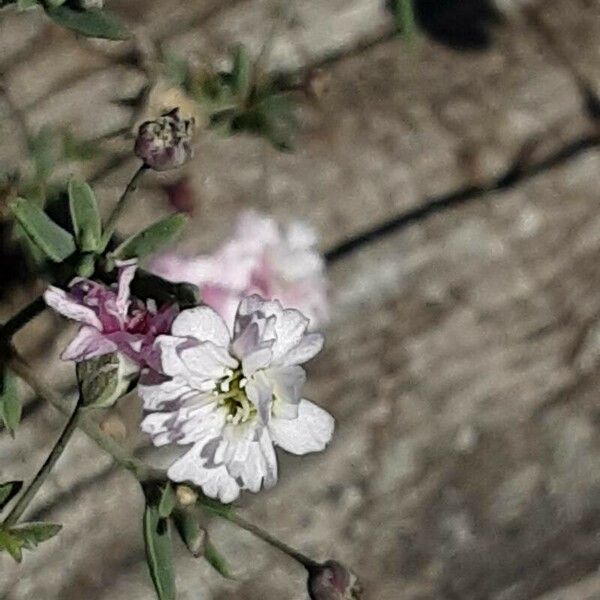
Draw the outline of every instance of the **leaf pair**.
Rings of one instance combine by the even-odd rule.
[[[62,526],[57,524],[38,522],[31,522],[8,527],[4,526],[0,526],[0,551],[7,551],[17,562],[21,563],[23,550],[31,550],[38,546],[39,544],[52,538],[61,530]]]
[[[50,260],[57,263],[63,262],[78,250],[84,255],[89,254],[93,255],[101,253],[104,249],[101,220],[97,203],[93,190],[85,181],[74,179],[69,182],[68,189],[69,205],[73,231],[73,235],[55,223],[37,204],[23,198],[18,198],[11,203],[12,212],[31,242]],[[154,252],[175,239],[188,221],[188,216],[178,213],[169,216],[153,224],[143,231],[134,235],[121,244],[111,255],[112,259],[123,260],[142,258]],[[92,273],[80,273],[87,276]]]

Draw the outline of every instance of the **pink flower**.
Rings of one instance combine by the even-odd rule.
[[[173,253],[164,254],[156,258],[150,267],[153,272],[168,280],[176,282],[188,281],[200,287],[203,302],[215,309],[231,328],[239,301],[245,296],[258,293],[262,298],[279,300],[284,307],[297,309],[309,318],[311,330],[328,320],[327,288],[324,261],[316,247],[317,240],[314,230],[299,221],[283,227],[272,218],[252,211],[247,211],[240,216],[233,237],[211,255],[189,256]]]
[[[131,261],[119,266],[118,285],[110,287],[84,278],[77,278],[72,281],[67,292],[51,285],[43,296],[47,304],[61,314],[82,324],[77,335],[62,353],[61,358],[78,362],[118,351],[139,367],[145,366],[151,359],[152,345],[157,335],[169,332],[171,324],[177,312],[177,307],[165,305],[159,311],[151,300],[145,303],[130,296],[130,284],[134,277],[137,265]]]

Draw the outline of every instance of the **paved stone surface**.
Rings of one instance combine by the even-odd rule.
[[[273,491],[241,501],[246,515],[317,558],[335,557],[353,565],[364,580],[367,598],[383,600],[412,599],[576,600],[599,597],[600,451],[597,391],[600,383],[599,156],[597,147],[577,150],[502,189],[462,196],[330,263],[333,316],[323,357],[310,366],[309,395],[335,413],[339,426],[331,448],[320,456],[281,458],[282,481]],[[244,137],[224,141],[206,133],[200,141],[197,158],[188,170],[200,202],[185,248],[207,249],[230,229],[230,217],[244,205],[268,210],[283,218],[302,215],[320,230],[323,248],[330,248],[378,224],[474,184],[486,185],[511,167],[516,157],[535,162],[591,132],[571,70],[518,13],[496,32],[491,49],[481,53],[459,53],[427,40],[411,56],[402,41],[384,38],[386,25],[377,2],[298,2],[301,23],[278,38],[273,64],[286,69],[323,59],[332,77],[332,91],[319,106],[304,102],[298,153],[279,156],[259,141]],[[78,436],[36,502],[35,516],[65,523],[64,531],[18,566],[0,555],[0,595],[8,600],[151,598],[140,530],[141,495],[134,482],[115,470],[84,436]],[[97,135],[127,123],[128,111],[111,103],[114,95],[134,93],[144,83],[140,72],[112,64],[106,54],[87,47],[77,59],[38,82],[34,74],[46,64],[39,52],[9,65],[10,90],[32,93],[26,112],[31,125],[71,122],[87,135]],[[235,566],[237,581],[228,583],[178,548],[178,577],[181,599],[306,600],[303,572],[260,542],[217,521],[210,523],[211,536]],[[168,18],[161,19],[161,2],[148,2],[144,18],[151,34],[180,50],[219,53],[240,38],[256,48],[264,36],[268,2],[191,3],[171,1]],[[3,475],[17,476],[40,461],[61,426],[56,413],[31,399],[28,416],[15,442],[0,436]],[[47,314],[35,322],[43,344],[26,331],[15,340],[57,387],[68,390],[69,367],[58,363],[56,356],[70,332],[56,333],[60,321]],[[144,188],[144,211],[133,210],[123,232],[167,210],[156,178]],[[596,2],[582,2],[578,16],[570,14],[570,2],[553,0],[549,23],[565,12],[564,30],[594,20]],[[97,181],[101,198],[109,203],[134,165],[127,162]],[[60,58],[74,42],[67,35],[52,32],[51,52]],[[118,409],[133,433],[140,414],[134,399]],[[323,22],[338,15],[341,31],[330,36]],[[199,31],[178,35],[182,17]],[[93,106],[99,118],[88,124],[85,107]],[[369,39],[369,49],[351,50]]]

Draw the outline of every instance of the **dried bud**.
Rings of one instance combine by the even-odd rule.
[[[145,122],[140,126],[135,144],[135,154],[144,161],[146,166],[157,171],[162,171],[174,169],[180,167],[193,156],[192,135],[194,123],[194,119],[185,119],[181,117],[180,110],[177,108],[163,115],[157,120]]]
[[[179,502],[182,506],[187,506],[192,505],[196,502],[198,498],[198,494],[194,490],[187,486],[183,485],[179,485],[176,489],[176,495]]]
[[[313,69],[306,74],[305,85],[306,93],[315,100],[321,100],[328,94],[331,83],[331,77],[329,73],[327,73],[321,69]]]
[[[321,565],[309,568],[308,590],[311,600],[360,600],[361,596],[361,588],[355,574],[338,562],[331,560]]]

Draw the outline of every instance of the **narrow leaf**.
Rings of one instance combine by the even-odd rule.
[[[94,252],[100,249],[101,245],[101,222],[96,199],[91,187],[85,181],[74,179],[69,182],[68,188],[70,212],[73,225],[73,229],[78,246],[84,252]]]
[[[201,557],[204,553],[207,532],[201,527],[199,520],[199,516],[194,512],[192,508],[176,508],[172,513],[174,522],[177,530],[182,540],[190,552],[195,557]]]
[[[92,10],[82,11],[73,9],[63,5],[58,7],[46,9],[46,12],[51,19],[58,24],[74,31],[87,37],[100,38],[115,40],[127,40],[131,35],[117,17],[110,13],[104,10]]]
[[[162,493],[158,509],[160,517],[164,519],[170,516],[176,504],[177,499],[173,488],[170,483],[167,483]]]
[[[10,204],[13,214],[31,241],[49,258],[55,262],[59,263],[63,261],[75,251],[75,244],[73,238],[70,234],[55,223],[38,207],[24,198],[18,198]]]
[[[5,551],[9,553],[16,562],[20,563],[22,560],[22,545],[20,541],[8,531],[0,526],[0,551]]]
[[[2,383],[0,390],[0,419],[13,438],[16,429],[21,419],[22,407],[21,401],[18,394],[16,378],[12,372],[7,369],[3,372]]]
[[[231,571],[225,559],[215,547],[207,536],[205,540],[204,553],[204,557],[211,566],[223,577],[229,579],[233,579]]]
[[[22,11],[30,9],[37,6],[39,1],[35,0],[17,0],[17,6],[19,11]]]
[[[15,537],[21,541],[23,548],[29,549],[33,549],[39,544],[50,539],[59,533],[63,526],[59,524],[40,522],[30,522],[11,527],[9,531]]]
[[[0,484],[0,510],[4,508],[19,491],[22,487],[23,483],[22,481],[12,481]]]
[[[174,600],[176,596],[175,579],[169,521],[160,517],[158,507],[147,503],[144,514],[143,523],[145,544],[147,561],[151,577],[155,587],[159,600]]]
[[[142,258],[153,253],[162,247],[175,240],[189,220],[187,215],[180,213],[176,213],[165,218],[152,225],[143,231],[131,237],[124,242],[113,252],[112,256],[116,259],[126,260],[133,258]]]
[[[241,100],[245,100],[248,96],[250,89],[252,73],[252,68],[250,59],[246,50],[243,46],[239,45],[234,51],[233,60],[232,77],[234,90]]]

